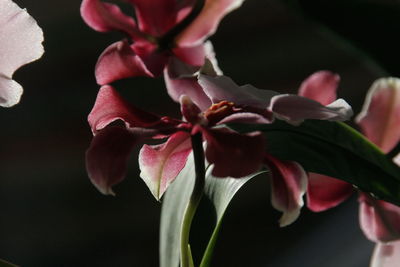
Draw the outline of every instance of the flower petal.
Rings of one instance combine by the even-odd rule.
[[[318,102],[307,98],[295,95],[277,95],[272,98],[269,108],[279,118],[287,121],[293,124],[298,124],[307,119],[313,119],[335,121],[344,121],[349,119],[353,114],[351,107],[343,99],[339,99],[327,106],[324,106]]]
[[[128,105],[113,87],[106,85],[100,88],[95,104],[88,117],[88,121],[94,134],[95,133],[110,124],[110,123],[119,119],[125,122],[128,127],[147,127],[155,124],[161,121],[160,117],[133,107]]]
[[[156,199],[159,200],[167,189],[170,183],[172,183],[176,177],[185,166],[187,158],[191,151],[190,135],[185,132],[178,132],[168,138],[167,142],[162,144],[153,146],[145,145],[142,148],[139,155],[139,163],[141,171],[140,176],[145,182]]]
[[[332,208],[336,206],[348,198],[354,191],[352,185],[346,182],[327,176],[319,174],[313,173],[309,173],[308,178],[307,201],[307,207],[314,212],[318,212],[326,210]]]
[[[175,56],[179,58],[182,61],[190,65],[200,67],[204,65],[206,54],[206,52],[203,44],[200,44],[202,45],[187,47],[179,47],[173,48],[173,52]]]
[[[371,261],[370,267],[397,267],[399,266],[400,258],[400,241],[399,241],[387,244],[381,243],[376,244]]]
[[[300,210],[304,204],[303,199],[303,195],[305,194],[307,187],[307,175],[301,166],[297,162],[279,160],[269,155],[265,155],[265,162],[271,172],[271,177],[272,193],[271,197],[272,207],[284,213],[280,219],[280,226],[283,227],[292,223],[297,219],[300,214]]]
[[[103,85],[108,84],[114,81],[125,78],[139,76],[146,76],[153,77],[153,74],[147,69],[145,65],[140,58],[134,52],[130,46],[127,40],[123,40],[115,43],[106,48],[104,52],[100,56],[98,60],[95,68],[95,72],[96,80],[99,85]]]
[[[197,125],[193,129],[192,134],[201,131],[207,142],[207,147],[205,153],[207,161],[211,164],[215,164],[211,175],[218,177],[229,177],[227,176],[238,178],[251,174],[259,170],[262,164],[264,151],[264,136],[259,132],[255,132],[244,135],[229,130],[225,128],[212,129],[208,130]]]
[[[381,241],[382,242],[386,242],[393,241],[400,238],[400,207],[384,201],[375,199],[365,193],[361,193],[359,198],[360,206],[360,224],[363,231],[367,238],[375,242]]]
[[[126,172],[128,158],[134,146],[141,141],[141,136],[133,134],[123,127],[114,127],[110,126],[105,128],[97,133],[94,137],[89,148],[86,153],[86,166],[89,177],[91,181],[101,193],[108,195],[114,195],[111,187],[124,179]]]
[[[235,9],[241,6],[241,5],[244,0],[205,0],[204,6],[201,11],[191,24],[176,37],[176,43],[180,46],[191,46],[198,45],[215,32],[220,22],[225,15]]]
[[[189,14],[195,1],[196,0],[179,0],[181,1],[173,0],[127,0],[135,5],[136,14],[138,21],[141,32],[142,31],[153,36],[160,37],[163,35],[183,19]]]
[[[146,41],[138,41],[131,46],[135,54],[139,57],[146,67],[146,68],[153,77],[161,75],[169,59],[170,55],[168,51],[160,51],[156,45]]]
[[[265,109],[268,105],[272,97],[279,93],[272,91],[268,90],[264,90],[258,89],[250,85],[239,86],[230,78],[226,76],[219,76],[213,77],[208,75],[200,74],[198,80],[204,91],[212,101],[213,103],[217,103],[224,100],[232,102],[237,106],[243,105],[244,106],[251,106],[256,108]]]
[[[22,92],[22,87],[16,82],[12,80],[12,76],[17,69],[24,65],[40,58],[44,52],[42,44],[43,40],[43,32],[36,22],[26,11],[17,6],[14,2],[7,0],[2,0],[0,4],[0,54],[0,106],[9,107],[18,103]]]
[[[327,105],[331,103],[336,100],[337,96],[336,95],[336,90],[340,79],[339,75],[333,73],[329,71],[320,71],[315,73],[310,76],[305,80],[303,82],[300,87],[298,95],[312,99],[322,104],[323,105]]]
[[[265,116],[260,115],[260,114],[248,112],[238,112],[240,113],[235,113],[231,115],[227,116],[218,122],[218,124],[238,123],[257,124],[267,124],[272,123],[272,118],[270,119]]]
[[[132,18],[124,14],[116,4],[106,3],[100,0],[83,0],[82,4],[80,9],[81,15],[85,22],[92,28],[97,31],[103,32],[114,31],[121,31],[131,36],[132,38],[137,39],[142,35],[138,30],[135,22]]]
[[[396,146],[400,139],[400,79],[394,78],[383,78],[374,82],[369,90],[361,113],[356,117],[356,121],[362,129],[365,136],[382,149],[386,153]]]

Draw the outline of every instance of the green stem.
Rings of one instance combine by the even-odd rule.
[[[193,262],[189,245],[189,237],[191,225],[194,215],[202,197],[204,191],[205,177],[205,172],[204,153],[202,141],[202,137],[201,133],[197,133],[191,137],[195,166],[195,182],[192,194],[189,202],[186,208],[182,224],[181,239],[181,267],[193,267]]]

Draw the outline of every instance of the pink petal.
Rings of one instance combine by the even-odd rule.
[[[393,241],[400,238],[400,207],[397,206],[384,201],[375,199],[365,193],[361,193],[359,198],[360,206],[360,224],[363,231],[367,238],[375,242],[381,241],[382,242],[386,242]]]
[[[156,199],[159,200],[168,187],[174,180],[183,168],[185,166],[187,158],[191,151],[191,146],[190,135],[185,132],[178,132],[171,136],[170,136],[167,142],[159,145],[152,146],[144,145],[141,150],[139,156],[139,163],[141,171],[140,176],[145,182]]]
[[[199,84],[201,85],[205,92],[214,104],[224,100],[229,101],[235,103],[235,106],[251,106],[256,108],[265,109],[273,96],[279,94],[273,91],[258,89],[250,85],[239,86],[230,78],[226,76],[221,76],[213,77],[208,75],[200,74],[198,80]]]
[[[95,104],[88,117],[88,120],[93,132],[95,133],[110,124],[110,123],[119,119],[125,122],[128,127],[148,127],[156,123],[160,122],[161,118],[155,115],[138,109],[128,105],[113,87],[106,85],[100,88]]]
[[[128,40],[124,40],[115,43],[106,48],[106,49],[100,56],[96,65],[95,69],[95,73],[96,79],[98,84],[103,85],[108,84],[114,81],[125,78],[139,76],[147,76],[152,77],[153,75],[146,67],[142,61],[134,52],[127,41]]]
[[[0,90],[0,106],[9,107],[18,103],[22,93],[22,87],[16,82],[12,80],[12,76],[17,69],[24,65],[40,58],[44,52],[42,44],[43,40],[43,32],[36,22],[25,10],[18,7],[14,2],[7,0],[0,1]]]
[[[140,42],[136,42],[131,46],[135,54],[139,57],[146,67],[146,68],[153,77],[161,75],[169,59],[170,55],[168,51],[160,51],[156,45],[149,42],[143,41],[144,42],[138,41]]]
[[[304,203],[303,198],[307,188],[307,176],[304,170],[298,163],[290,161],[282,161],[269,155],[265,155],[265,162],[268,166],[271,172],[271,177],[272,193],[271,197],[272,207],[284,213],[280,219],[280,226],[283,227],[292,223],[297,219],[300,214],[300,210]]]
[[[356,121],[362,129],[365,136],[382,149],[382,151],[386,153],[396,146],[400,139],[400,80],[396,78],[383,78],[374,82],[369,91],[361,113],[357,116]]]
[[[270,120],[267,117],[260,115],[256,113],[244,112],[238,112],[240,113],[235,113],[231,115],[227,116],[217,123],[220,124],[237,123],[258,124],[267,124],[272,123],[272,116]]]
[[[141,32],[142,31],[153,36],[160,37],[163,35],[188,15],[191,10],[195,0],[185,0],[181,1],[173,0],[127,0],[135,5],[136,14],[138,21]]]
[[[381,243],[376,244],[371,261],[370,267],[398,267],[400,262],[400,241],[399,241],[387,244]]]
[[[171,72],[178,74],[179,69],[183,73],[190,73],[190,69],[185,68],[186,65],[182,63],[170,63],[164,72],[164,77],[168,93],[174,101],[179,102],[179,100],[182,95],[186,95],[202,110],[204,110],[211,106],[211,102],[207,95],[204,92],[202,87],[198,83],[196,77],[193,77],[194,74],[188,74],[189,77],[185,78],[171,78]],[[170,62],[181,62],[177,59],[171,58]]]
[[[134,146],[141,140],[141,136],[130,133],[127,129],[120,127],[108,127],[98,132],[98,133],[93,139],[89,148],[86,153],[86,166],[89,177],[91,181],[101,193],[108,195],[114,195],[111,187],[124,179],[126,172],[128,158]]]
[[[204,40],[215,32],[220,22],[225,15],[235,9],[241,6],[243,0],[221,0],[217,1],[213,0],[205,0],[204,6],[198,16],[194,20],[183,32],[178,35],[176,39],[176,43],[180,46],[193,46],[201,44]]]
[[[181,112],[186,121],[187,121],[193,124],[204,124],[206,123],[206,119],[201,115],[201,111],[198,106],[194,104],[188,96],[184,95],[180,96]]]
[[[336,90],[340,79],[339,75],[333,73],[328,71],[320,71],[313,74],[306,79],[301,85],[298,95],[312,99],[322,104],[323,105],[327,105],[331,103],[336,100]]]
[[[336,206],[348,198],[354,191],[352,185],[346,182],[327,176],[319,174],[313,173],[309,173],[308,181],[307,198],[307,207],[314,212],[318,212],[326,210],[332,208]]]
[[[179,58],[182,61],[190,65],[200,67],[204,65],[206,54],[205,55],[206,52],[203,44],[200,44],[202,45],[187,47],[179,47],[173,48],[173,52],[175,56]]]
[[[205,153],[207,161],[211,164],[215,164],[211,175],[218,177],[229,177],[227,176],[238,178],[246,176],[259,170],[262,164],[264,151],[264,136],[259,132],[255,132],[244,135],[229,130],[225,128],[212,129],[208,130],[199,126],[195,126],[191,134],[201,131],[207,142],[207,147]]]
[[[324,106],[318,102],[307,98],[295,95],[277,95],[272,98],[269,108],[278,118],[285,120],[293,124],[297,124],[301,122],[306,119],[313,119],[335,121],[341,121],[348,120],[353,114],[351,107],[342,99],[339,99],[327,106]]]
[[[141,38],[141,33],[137,29],[135,21],[130,17],[126,15],[121,11],[119,7],[114,4],[104,2],[100,0],[83,0],[80,10],[82,17],[87,24],[95,30],[102,32],[114,31],[121,31],[128,34],[132,37],[136,39]]]

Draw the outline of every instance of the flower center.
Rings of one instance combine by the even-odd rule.
[[[210,124],[214,124],[226,117],[234,113],[235,113],[235,106],[233,102],[223,101],[211,105],[205,112],[204,110],[204,117],[206,117]]]

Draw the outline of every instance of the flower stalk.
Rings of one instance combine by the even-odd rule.
[[[182,223],[181,240],[181,267],[192,267],[194,266],[189,244],[189,237],[191,225],[194,216],[201,199],[203,195],[205,182],[205,172],[204,153],[201,133],[197,133],[191,137],[192,146],[194,158],[195,166],[195,181],[193,191],[188,204],[185,211],[184,216]]]

